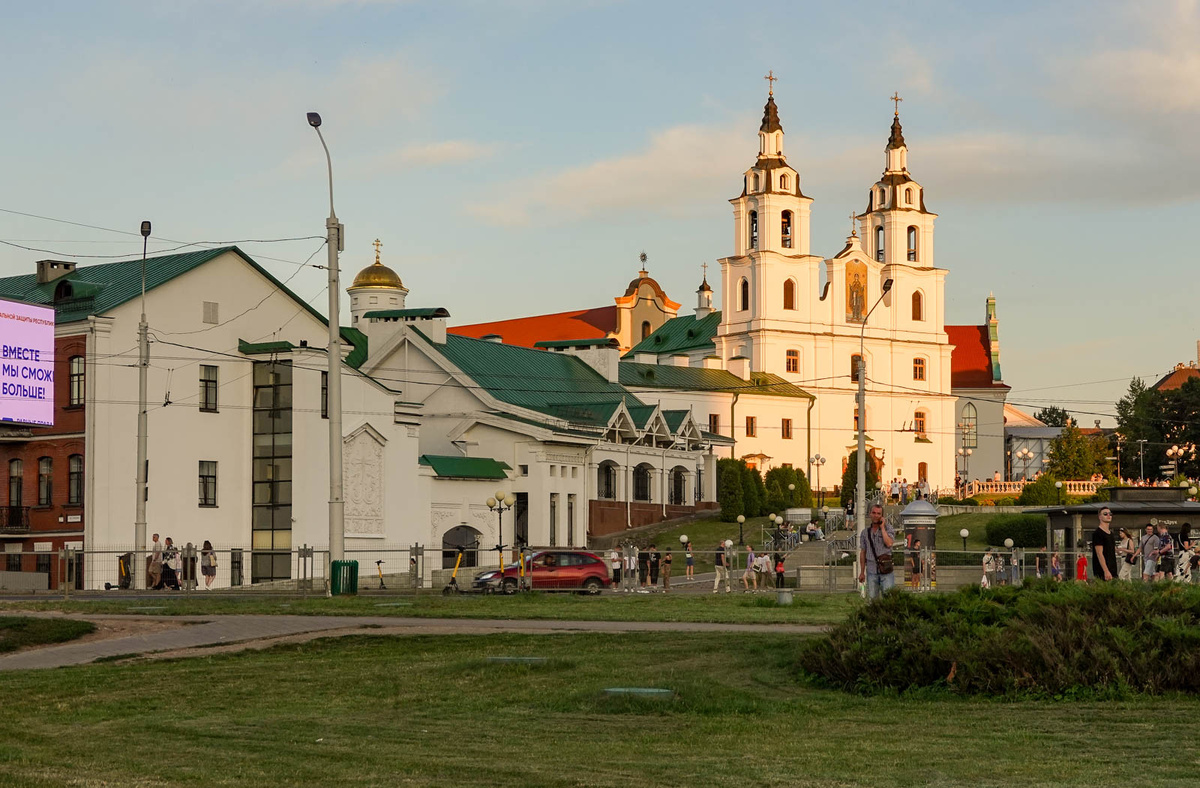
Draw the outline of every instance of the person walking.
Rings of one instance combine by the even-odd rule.
[[[774,568],[776,581],[775,586],[778,590],[784,588],[786,571],[785,560],[782,554],[776,553],[774,557]]]
[[[1061,582],[1063,578],[1061,560],[1058,551],[1051,554],[1049,571],[1051,577],[1056,581]]]
[[[756,557],[752,545],[746,545],[746,561],[744,571],[741,578],[743,583],[744,592],[748,592],[752,583],[756,592],[758,590],[757,581],[755,574],[755,561]]]
[[[201,571],[205,583],[204,588],[210,591],[216,575],[217,561],[216,552],[209,540],[204,540],[200,555],[201,563]]]
[[[163,547],[159,540],[160,536],[157,532],[152,535],[152,542],[151,553],[148,557],[147,574],[147,587],[151,589],[161,589],[162,568],[163,562]]]
[[[623,562],[620,554],[615,548],[610,551],[609,557],[612,573],[612,584],[613,588],[620,588],[622,580],[622,566]]]
[[[1140,539],[1138,552],[1142,560],[1142,580],[1147,583],[1153,580],[1157,570],[1158,552],[1159,541],[1152,524],[1147,523],[1144,528],[1144,532]]]
[[[1092,551],[1092,574],[1094,579],[1098,581],[1112,581],[1117,579],[1118,573],[1116,554],[1116,541],[1115,536],[1111,531],[1111,525],[1113,517],[1111,510],[1106,507],[1099,510],[1098,515],[1098,526],[1093,530],[1091,543]]]
[[[860,534],[858,555],[859,569],[858,583],[866,583],[867,598],[872,600],[895,586],[895,576],[892,561],[892,548],[894,541],[894,531],[890,525],[885,523],[883,506],[877,503],[870,506],[869,510],[870,526]]]
[[[1124,581],[1131,581],[1133,568],[1137,560],[1137,546],[1129,532],[1124,528],[1119,528],[1118,535],[1117,553],[1119,566],[1118,579]]]
[[[639,547],[637,556],[640,588],[648,591],[647,587],[649,580],[649,551]]]
[[[658,587],[661,561],[661,554],[657,550],[656,545],[652,543],[649,547],[647,554],[648,558],[647,562],[649,575],[649,586],[651,591],[656,591]]]
[[[1174,577],[1175,561],[1174,541],[1171,536],[1167,525],[1159,524],[1158,529],[1159,548],[1158,553],[1158,563],[1156,579],[1160,580]]]
[[[694,557],[692,544],[689,540],[685,547],[685,580],[694,581]]]
[[[181,590],[178,574],[179,566],[178,552],[174,547],[172,537],[166,537],[162,555],[162,576],[158,588],[166,587],[175,590]]]
[[[671,550],[667,549],[661,560],[661,574],[663,582],[663,593],[669,592],[673,558]]]
[[[638,571],[637,548],[630,543],[626,543],[624,550],[624,555],[625,569],[623,578],[624,592],[633,592],[637,590],[638,580]]]
[[[994,588],[998,586],[997,573],[997,563],[993,548],[989,546],[986,550],[982,560],[982,568],[985,581],[985,587]]]
[[[719,585],[723,578],[726,593],[731,593],[728,566],[728,555],[726,551],[726,547],[723,542],[718,542],[717,549],[714,556],[715,570],[713,593],[718,593],[719,589]]]

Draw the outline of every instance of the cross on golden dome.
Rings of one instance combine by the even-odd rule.
[[[381,241],[377,238],[373,243],[375,250],[376,259],[375,261],[377,264],[380,263],[380,252],[382,245]]]

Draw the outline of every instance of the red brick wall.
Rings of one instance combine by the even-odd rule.
[[[589,523],[588,534],[594,536],[604,536],[625,530],[627,526],[626,506],[629,506],[628,519],[630,527],[639,527],[693,514],[697,507],[668,505],[664,518],[662,505],[653,503],[631,503],[603,500],[590,500],[589,505]]]

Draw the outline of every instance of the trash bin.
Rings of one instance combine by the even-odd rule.
[[[129,552],[118,555],[118,589],[129,589],[131,585],[132,562],[133,554]]]
[[[358,562],[354,560],[332,561],[330,595],[356,595],[358,588]]]

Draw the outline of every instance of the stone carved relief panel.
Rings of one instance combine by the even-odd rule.
[[[345,472],[345,530],[348,535],[384,536],[383,502],[384,448],[372,432],[364,429],[357,432],[348,438],[343,444],[343,460]]]

